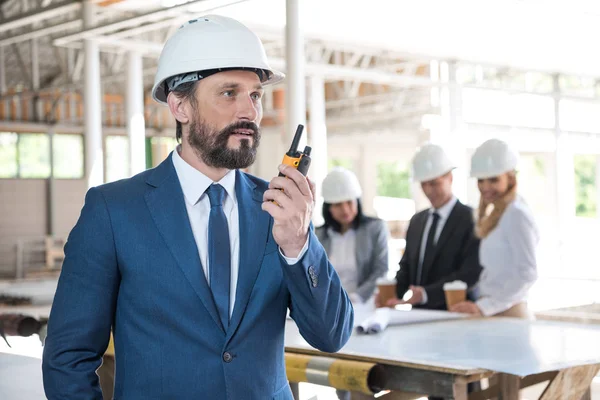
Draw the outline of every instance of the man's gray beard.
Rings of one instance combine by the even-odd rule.
[[[223,168],[231,170],[236,169],[243,169],[248,167],[254,163],[260,140],[260,131],[255,123],[247,121],[240,121],[229,125],[217,133],[213,128],[199,119],[195,119],[191,122],[187,141],[196,155],[207,165],[216,168]],[[228,140],[235,129],[248,129],[254,132],[252,138],[241,139],[239,149],[232,149],[228,147]],[[250,147],[250,140],[254,141]]]

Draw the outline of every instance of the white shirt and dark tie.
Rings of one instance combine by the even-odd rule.
[[[442,231],[450,215],[458,200],[454,195],[448,202],[438,209],[431,208],[429,211],[429,215],[425,225],[421,239],[421,243],[419,256],[419,260],[417,274],[416,286],[422,286],[421,280],[422,276],[428,241],[432,225],[434,225],[434,220],[437,219],[437,222],[435,232],[432,232],[432,241],[433,247],[437,244]],[[427,293],[423,289],[423,298],[422,305],[427,303],[428,298]],[[428,256],[432,256],[433,254],[427,254]],[[435,247],[430,249],[433,251]]]
[[[220,181],[216,183],[183,160],[179,154],[179,146],[173,153],[172,159],[184,196],[186,208],[205,277],[210,286],[210,270],[211,266],[209,262],[209,219],[211,208],[209,197],[206,192],[210,185],[219,184],[224,188],[226,193],[222,206],[227,221],[229,237],[230,260],[229,313],[230,318],[234,308],[239,270],[239,251],[240,245],[238,204],[235,190],[236,174],[235,170],[229,171]],[[281,255],[289,265],[296,264],[308,250],[308,239],[297,258],[285,257],[280,249]]]

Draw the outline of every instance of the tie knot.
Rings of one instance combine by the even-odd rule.
[[[226,193],[224,187],[219,184],[213,184],[209,186],[206,192],[208,196],[210,201],[211,207],[222,206]]]
[[[439,213],[435,212],[433,212],[432,216],[434,221],[438,220],[440,217]]]

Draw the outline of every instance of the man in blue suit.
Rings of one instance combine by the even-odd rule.
[[[294,168],[281,166],[280,171],[290,179],[275,177],[268,183],[239,171],[253,163],[260,138],[262,86],[280,81],[284,75],[269,68],[263,46],[257,36],[237,21],[219,16],[207,16],[185,23],[166,44],[160,57],[153,93],[155,100],[168,105],[177,122],[178,147],[160,166],[128,179],[90,189],[79,219],[65,246],[66,256],[50,316],[43,360],[44,386],[48,399],[102,399],[96,372],[113,330],[116,356],[115,399],[292,399],[284,365],[284,331],[287,308],[307,342],[325,352],[337,352],[349,338],[353,323],[353,308],[310,225],[314,204],[314,185]]]

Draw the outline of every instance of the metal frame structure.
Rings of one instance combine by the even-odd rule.
[[[84,28],[82,2],[7,0],[0,7],[4,20],[0,25],[0,88],[3,99],[31,97],[33,102],[39,92],[59,92],[54,101],[55,107],[68,107],[68,93],[79,93],[84,85],[85,53],[83,43],[91,40],[99,46],[100,77],[103,94],[124,94],[124,83],[128,76],[127,54],[133,52],[143,57],[143,84],[146,90],[151,86],[157,58],[165,39],[184,21],[200,11],[208,12],[241,1],[237,0],[207,0],[193,1],[168,8],[155,7],[138,12],[122,11],[122,6],[129,1],[114,2],[96,1],[94,15],[96,24]],[[413,59],[381,49],[363,48],[327,42],[307,37],[302,49],[306,56],[305,72],[307,76],[319,75],[325,81],[327,114],[333,121],[332,128],[355,124],[352,118],[344,125],[346,116],[362,115],[365,125],[380,119],[372,112],[384,112],[387,119],[410,121],[418,128],[422,114],[434,112],[429,102],[428,93],[431,82],[428,75],[428,59]],[[286,47],[281,33],[255,28],[264,42],[274,68],[285,69]],[[33,122],[53,122],[46,113],[39,112],[32,115],[26,120]],[[195,6],[193,15],[188,11]]]

